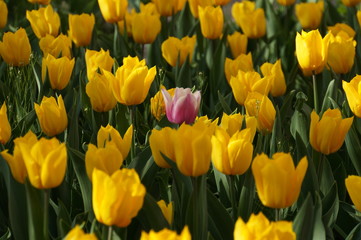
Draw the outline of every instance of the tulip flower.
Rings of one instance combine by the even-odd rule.
[[[71,60],[67,57],[56,58],[49,54],[42,60],[42,80],[44,83],[46,76],[47,73],[48,75],[51,87],[53,89],[61,90],[65,88],[68,84],[70,80],[75,63],[75,59],[71,59]]]
[[[23,66],[29,64],[30,59],[31,49],[30,43],[27,35],[25,29],[21,28],[14,33],[8,32],[3,35],[3,41],[0,41],[0,54],[3,60],[8,64],[12,66]]]
[[[333,26],[329,26],[328,29],[332,34],[332,35],[337,36],[339,32],[343,31],[341,32],[347,33],[347,34],[350,38],[354,38],[356,34],[356,33],[349,25],[342,23],[338,23]]]
[[[125,169],[115,171],[112,175],[108,175],[102,171],[97,169],[93,170],[92,182],[93,182],[92,200],[94,213],[97,220],[102,223],[108,226],[115,225],[119,227],[127,227],[131,222],[132,218],[134,218],[142,207],[146,191],[145,187],[140,181],[138,174],[134,169]]]
[[[154,42],[158,34],[160,33],[161,29],[161,23],[159,14],[156,12],[152,12],[148,10],[155,6],[149,3],[148,2],[147,6],[149,5],[150,6],[147,11],[147,7],[144,7],[145,10],[144,10],[139,13],[134,14],[132,22],[132,35],[135,42],[141,44],[146,44]]]
[[[66,111],[63,100],[61,94],[58,98],[57,102],[53,96],[49,98],[45,96],[43,97],[42,101],[39,105],[35,103],[34,104],[35,111],[37,116],[42,130],[46,135],[51,137],[61,133],[66,129],[68,124],[68,120]]]
[[[130,38],[132,35],[132,25],[133,17],[134,17],[136,13],[135,9],[132,9],[131,12],[128,12],[128,10],[125,14],[125,20],[122,20],[118,22],[118,29],[120,34],[122,35],[124,32],[124,26],[126,29],[127,34]]]
[[[47,5],[49,4],[51,0],[29,0],[27,1],[34,4],[38,4]]]
[[[255,117],[249,116],[244,116],[239,113],[230,115],[228,115],[225,113],[223,113],[220,125],[221,129],[222,127],[227,132],[229,136],[231,136],[242,129],[243,121],[245,121],[245,124],[246,128],[250,128],[251,130],[251,137],[252,135],[251,141],[252,143],[256,132],[257,125],[257,121]]]
[[[360,27],[361,25],[361,10],[357,11],[356,16],[357,16],[357,20]]]
[[[46,6],[48,7],[42,8],[38,10],[26,11],[26,17],[29,22],[30,22],[32,29],[34,33],[39,39],[46,36],[48,34],[52,35],[55,37],[57,36],[59,31],[60,25],[60,18],[57,12],[54,11],[51,5]]]
[[[174,147],[173,147],[171,135],[174,130],[168,127],[165,127],[159,130],[155,129],[151,130],[151,134],[149,138],[149,144],[152,152],[153,158],[155,162],[159,167],[164,168],[169,168],[171,167],[163,157],[162,154],[164,155],[171,160],[175,161]]]
[[[301,25],[303,29],[308,29],[313,30],[318,28],[320,24],[322,17],[324,9],[324,1],[320,1],[316,3],[310,2],[300,3],[296,4],[295,11],[296,16]]]
[[[48,54],[49,54],[55,57],[55,58],[60,57],[65,57],[65,56],[71,59],[71,52],[72,44],[71,40],[68,36],[61,34],[57,37],[47,34],[46,36],[40,39],[39,44],[41,50],[42,50],[44,58],[46,58]]]
[[[166,90],[162,89],[163,96],[165,104],[166,110],[166,115],[169,121],[173,123],[180,124],[184,122],[188,124],[193,123],[198,113],[201,99],[201,95],[200,91],[193,92],[192,94],[191,89],[187,88],[177,88],[176,87],[173,98]]]
[[[99,51],[91,50],[87,49],[85,55],[85,59],[87,70],[87,76],[89,81],[91,81],[94,77],[94,75],[98,72],[98,68],[102,74],[103,70],[107,70],[105,71],[111,71],[114,63],[114,59],[110,56],[110,54],[109,50],[105,51],[101,48],[101,50]]]
[[[266,33],[266,20],[264,10],[261,8],[255,9],[255,2],[248,1],[237,2],[232,5],[232,15],[235,20],[237,24],[248,38],[259,38],[263,37]]]
[[[281,5],[285,6],[289,6],[295,3],[296,0],[277,0],[277,2]]]
[[[242,54],[246,54],[247,50],[248,39],[247,36],[236,31],[232,34],[227,36],[227,40],[230,47],[233,58],[237,58],[238,56]]]
[[[263,75],[264,76],[269,78],[270,86],[270,91],[271,95],[275,97],[284,95],[286,91],[286,83],[284,75],[282,69],[281,65],[281,61],[279,58],[274,64],[268,63],[268,62],[263,64],[260,68]]]
[[[171,16],[176,13],[180,11],[184,8],[186,1],[187,0],[152,0],[161,16]]]
[[[172,66],[174,67],[178,64],[180,67],[186,60],[188,56],[189,61],[193,60],[192,59],[193,54],[196,42],[196,36],[190,37],[186,36],[185,38],[179,39],[174,37],[170,37],[162,43],[161,48],[163,58]]]
[[[85,233],[84,232],[79,226],[80,225],[77,225],[66,235],[65,240],[97,240],[97,238],[95,234],[93,233],[89,234]]]
[[[361,1],[361,0],[341,0],[344,5],[348,7],[353,7],[360,3]]]
[[[303,30],[301,34],[297,33],[296,40],[296,53],[300,68],[303,70],[304,75],[308,76],[313,74],[317,74],[323,71],[325,65],[328,57],[329,37],[330,39],[331,34],[327,34],[322,40],[322,38],[318,30],[313,30],[315,31],[305,32]]]
[[[7,5],[3,0],[0,0],[0,29],[5,27],[7,23],[8,14],[8,10]]]
[[[227,4],[232,0],[214,0],[214,4],[217,5],[222,5],[222,6]]]
[[[92,38],[92,34],[95,23],[95,18],[93,14],[84,14],[84,13],[79,15],[73,14],[69,14],[68,20],[69,24],[69,28],[68,35],[70,37],[77,47],[84,46],[88,46],[90,43]]]
[[[339,109],[327,109],[323,114],[321,120],[316,112],[314,110],[311,114],[311,120],[309,136],[311,146],[317,151],[322,153],[326,155],[336,152],[340,149],[351,126],[353,121],[353,117],[342,119],[341,113]]]
[[[10,139],[11,135],[11,128],[7,115],[7,107],[5,103],[6,102],[4,102],[1,107],[0,112],[0,142],[1,144],[5,144]]]
[[[250,53],[246,54],[242,54],[237,57],[237,58],[233,60],[229,58],[226,58],[225,63],[224,69],[226,78],[229,84],[232,75],[233,76],[237,76],[239,70],[243,71],[244,72],[254,71],[253,66],[252,54]]]
[[[118,131],[114,128],[108,124],[106,127],[101,126],[98,132],[97,137],[97,144],[98,148],[100,147],[104,147],[110,142],[114,142],[117,147],[121,153],[124,160],[127,157],[131,147],[132,138],[133,134],[133,127],[132,125],[128,128],[123,137],[121,137]]]
[[[235,224],[234,233],[234,240],[242,240],[269,239],[296,240],[296,235],[292,227],[292,222],[283,221],[271,222],[266,218],[262,212],[257,213],[259,214],[254,214],[252,213],[247,223],[246,223],[239,217]]]
[[[342,85],[345,92],[348,103],[350,108],[354,115],[358,117],[359,118],[361,118],[361,88],[359,88],[361,80],[361,76],[360,75],[356,75],[349,83],[345,81],[342,81]]]
[[[164,100],[162,93],[162,91],[160,90],[155,95],[155,96],[150,99],[151,105],[151,112],[154,117],[159,121],[161,120],[166,113],[165,105]],[[175,88],[174,88],[167,90],[171,97],[175,96],[174,95]],[[161,89],[166,89],[165,88],[164,86],[161,86]]]
[[[54,188],[60,185],[64,178],[66,169],[67,159],[67,153],[65,143],[61,143],[55,138],[48,139],[42,138],[33,144],[31,144],[20,141],[18,145],[21,153],[24,160],[30,182],[35,188],[41,189],[45,189]]]
[[[169,225],[172,225],[173,219],[173,204],[171,201],[168,205],[164,200],[161,200],[157,202],[157,203],[163,214]]]
[[[221,34],[222,36],[223,30],[224,18],[222,8],[219,6],[215,7],[211,6],[202,7],[198,6],[198,11],[201,29],[202,35],[206,38],[211,39],[215,39],[220,38]]]
[[[125,13],[127,10],[128,5],[128,1],[126,0],[98,0],[99,7],[103,17],[106,21],[110,23],[114,23],[124,19]]]
[[[345,179],[345,183],[347,191],[348,192],[353,203],[358,211],[361,212],[361,193],[360,195],[361,189],[361,178],[360,176],[350,175]]]
[[[194,18],[198,18],[199,16],[199,11],[198,7],[202,7],[211,6],[214,4],[214,0],[188,0],[189,6],[192,14]]]
[[[189,231],[188,226],[185,226],[182,231],[179,235],[175,231],[167,229],[164,229],[158,232],[153,231],[155,230],[150,230],[150,232],[148,233],[142,231],[141,237],[140,240],[153,240],[158,239],[177,240],[192,240],[191,235]]]

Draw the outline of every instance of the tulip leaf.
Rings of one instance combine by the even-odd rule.
[[[303,111],[295,110],[295,111],[291,119],[290,131],[295,140],[296,138],[296,133],[299,134],[304,145],[307,146],[308,142],[308,132],[309,126],[308,118],[306,115]]]
[[[212,165],[213,167],[213,171],[217,188],[217,192],[219,193],[221,202],[225,205],[229,205],[230,203],[229,191],[229,187],[226,175],[220,172]]]
[[[250,216],[252,212],[253,205],[255,196],[255,184],[251,169],[248,169],[246,173],[245,174],[245,179],[244,184],[242,188],[240,197],[238,205],[238,216],[239,216],[245,221],[247,221]]]
[[[282,124],[283,127],[285,123],[287,122],[285,121],[289,121],[289,118],[292,112],[294,97],[296,96],[296,92],[295,90],[291,90],[285,97],[283,101],[282,105],[280,109],[280,113]]]
[[[11,235],[12,236],[9,228],[7,228],[6,232],[3,234],[4,235],[0,237],[0,240],[6,240],[11,239]]]
[[[331,80],[329,84],[324,97],[323,100],[321,111],[321,113],[325,112],[326,110],[330,108],[332,104],[331,105],[330,98],[335,100],[336,89],[335,84],[335,80]]]
[[[349,234],[345,240],[357,240],[361,239],[361,223],[359,223]]]
[[[282,129],[280,112],[278,108],[278,106],[276,106],[276,116],[273,127],[272,132],[270,143],[270,155],[272,156],[274,153],[279,151],[280,149],[279,142],[280,144],[283,136]]]
[[[326,226],[330,229],[332,229],[334,224],[335,224],[338,214],[339,208],[339,202],[337,190],[337,185],[335,181],[329,191],[322,200],[322,204],[323,210],[322,208],[323,216],[323,221],[325,225]]]
[[[347,151],[351,160],[356,171],[359,176],[361,175],[361,163],[360,159],[361,153],[361,144],[355,128],[353,123],[347,134],[345,140]]]
[[[229,104],[227,104],[225,97],[224,98],[220,92],[219,90],[218,92],[218,99],[222,107],[224,112],[228,115],[230,115],[232,112],[231,107],[230,109]],[[230,95],[225,96],[227,97]]]
[[[343,210],[353,218],[359,222],[361,222],[361,215],[359,211],[355,208],[356,207],[345,202],[340,202],[340,204]]]

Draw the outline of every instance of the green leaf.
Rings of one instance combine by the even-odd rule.
[[[240,216],[244,221],[248,221],[248,219],[250,216],[252,212],[253,205],[255,197],[255,184],[251,170],[249,168],[245,174],[245,179],[244,184],[242,188],[239,202],[238,207],[238,216]]]
[[[220,103],[222,107],[224,112],[228,115],[230,115],[232,112],[231,108],[230,108],[228,103],[226,101],[225,97],[223,97],[221,93],[219,92],[221,91],[216,92],[218,93],[218,98]]]
[[[359,137],[354,126],[354,124],[353,123],[349,131],[346,136],[345,141],[347,151],[351,160],[356,171],[359,176],[361,175],[361,163],[360,159],[361,153],[361,145]]]
[[[11,239],[11,233],[9,228],[7,228],[7,230],[5,234],[2,234],[4,235],[0,237],[0,240],[6,240]]]
[[[361,239],[361,223],[359,223],[349,234],[346,239],[347,240],[357,240]]]
[[[330,108],[332,104],[330,100],[331,99],[336,99],[336,93],[335,80],[331,80],[329,84],[324,97],[321,110],[321,113],[325,112],[328,108]]]
[[[331,229],[332,229],[336,221],[338,215],[339,207],[339,202],[336,181],[332,186],[329,191],[322,200],[322,204],[323,210],[322,208],[323,216],[323,221],[325,225],[326,226]]]

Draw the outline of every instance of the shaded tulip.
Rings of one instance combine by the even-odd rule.
[[[250,53],[246,54],[242,54],[237,57],[237,58],[233,60],[229,58],[226,58],[225,63],[224,69],[226,78],[229,84],[229,82],[231,78],[231,76],[237,76],[239,70],[240,70],[244,72],[254,71],[253,66],[252,54]]]
[[[211,6],[210,6],[203,7],[198,7],[199,9],[198,10],[200,23],[202,35],[206,38],[211,39],[215,39],[220,38],[223,32],[224,18],[222,8],[219,6],[215,7]]]
[[[161,200],[157,202],[157,203],[163,214],[169,225],[172,225],[173,219],[173,204],[171,201],[168,205],[164,200]]]
[[[246,35],[236,31],[232,34],[227,36],[227,40],[230,47],[233,58],[237,58],[238,56],[242,54],[246,54],[247,50],[248,39]]]
[[[131,12],[128,12],[128,10],[125,14],[125,21],[123,20],[119,21],[118,24],[118,29],[120,34],[122,35],[124,32],[124,26],[126,29],[127,34],[130,38],[132,35],[132,25],[133,17],[134,17],[136,13],[135,9],[132,9]]]
[[[5,27],[7,23],[8,14],[8,10],[7,5],[3,0],[0,0],[0,29]]]
[[[40,4],[45,5],[49,4],[51,0],[28,0],[28,2],[35,4]]]
[[[0,43],[0,54],[4,61],[8,64],[12,66],[23,66],[29,64],[30,59],[31,49],[30,43],[27,35],[25,29],[20,28],[14,33],[8,32],[3,35],[3,39]]]
[[[242,129],[243,121],[245,121],[245,127],[251,129],[251,134],[252,138],[251,142],[252,142],[256,132],[257,125],[257,121],[255,117],[251,116],[241,115],[240,113],[229,115],[225,113],[223,113],[220,125],[221,129],[222,127],[227,132],[229,136],[231,136]]]
[[[97,240],[97,238],[95,234],[93,233],[89,234],[85,233],[84,232],[79,226],[80,225],[77,225],[66,235],[64,240]]]
[[[353,117],[342,119],[341,113],[339,109],[327,109],[323,114],[321,120],[318,115],[314,110],[311,114],[311,120],[309,136],[311,146],[317,151],[322,153],[326,155],[336,152],[340,149],[351,126],[353,121]]]
[[[360,3],[361,1],[361,0],[341,0],[344,5],[348,7],[353,7]]]
[[[187,36],[180,39],[179,39],[175,37],[170,37],[162,43],[161,48],[163,58],[167,61],[167,63],[174,67],[178,64],[180,67],[186,60],[188,56],[189,62],[191,62],[196,42],[196,37],[195,34],[192,38]]]
[[[26,11],[26,17],[29,22],[30,22],[32,29],[34,33],[39,39],[46,36],[48,34],[52,35],[55,37],[58,35],[60,26],[60,18],[57,12],[53,10],[52,6],[48,5],[47,7],[43,8],[39,8],[38,10]]]
[[[101,11],[102,15],[105,20],[106,21],[110,23],[114,23],[124,19],[125,13],[127,10],[128,5],[128,1],[126,0],[98,0],[99,7]]]
[[[337,36],[339,32],[343,31],[343,32],[347,33],[347,34],[350,38],[354,38],[356,34],[356,32],[348,25],[344,23],[337,23],[333,26],[329,26],[328,29],[332,34],[332,35]]]
[[[269,78],[270,86],[270,91],[271,95],[275,97],[284,95],[286,91],[286,83],[281,64],[281,59],[278,59],[274,64],[268,63],[268,62],[263,64],[260,68],[263,76],[267,77]]]
[[[232,1],[230,0],[214,0],[214,4],[217,5],[222,5],[222,6],[227,4]]]
[[[93,185],[92,200],[94,213],[97,220],[102,223],[108,226],[115,225],[119,227],[127,227],[131,222],[132,218],[134,218],[142,207],[146,190],[141,182],[137,173],[134,169],[123,169],[115,171],[112,175],[108,175],[102,171],[94,168],[92,179]]]
[[[345,92],[348,103],[350,108],[354,115],[358,117],[359,118],[361,118],[361,87],[359,87],[361,82],[361,75],[356,75],[349,83],[345,81],[342,81],[342,85]]]
[[[198,7],[202,7],[211,6],[214,4],[214,0],[188,0],[189,6],[192,14],[194,18],[198,18],[199,16],[199,11]]]
[[[79,15],[73,14],[69,14],[68,20],[69,24],[69,28],[68,35],[72,40],[75,44],[77,47],[84,46],[88,46],[90,43],[92,38],[92,34],[95,23],[95,18],[93,14],[84,14],[84,13]]]
[[[11,135],[11,128],[7,115],[7,107],[5,103],[6,102],[4,102],[1,107],[0,112],[0,142],[1,144],[5,144],[10,139]]]
[[[316,3],[311,2],[301,3],[296,4],[295,11],[296,16],[301,25],[303,29],[308,29],[313,30],[318,28],[321,22],[324,9],[324,1],[320,1]]]
[[[361,212],[361,193],[360,195],[361,189],[361,178],[360,176],[350,175],[345,179],[345,183],[347,191],[348,192],[353,203],[358,211]]]
[[[277,2],[281,5],[285,6],[289,6],[295,3],[296,0],[277,0]]]
[[[200,91],[196,91],[192,93],[190,88],[176,88],[174,92],[173,98],[166,90],[162,89],[163,96],[166,109],[166,115],[169,121],[173,123],[180,124],[184,122],[188,124],[193,123],[195,119],[198,114],[201,99],[201,95]]]
[[[329,37],[330,39],[331,34],[327,34],[322,40],[322,38],[318,30],[314,30],[306,33],[303,30],[301,34],[297,33],[296,40],[296,54],[300,67],[305,75],[308,76],[313,74],[317,74],[323,71],[325,65],[328,57]]]
[[[71,52],[72,44],[71,40],[68,36],[61,34],[57,37],[47,34],[46,36],[40,39],[39,44],[41,50],[42,50],[44,58],[49,54],[55,57],[55,58],[60,57],[65,57],[65,56],[71,59]]]
[[[192,240],[191,235],[189,231],[188,226],[185,226],[182,231],[179,235],[175,231],[167,229],[164,229],[158,232],[153,231],[155,230],[150,230],[150,232],[148,233],[142,231],[140,240],[156,240],[160,239],[173,240]]]
[[[160,16],[157,14],[152,14],[147,11],[139,12],[141,13],[137,13],[133,16],[132,25],[132,35],[135,42],[141,44],[146,44],[153,43],[160,32],[161,30],[161,25]]]
[[[164,155],[171,160],[175,161],[175,157],[173,144],[171,136],[174,130],[169,127],[164,127],[159,130],[155,129],[152,129],[151,134],[149,138],[149,143],[152,153],[153,158],[155,162],[159,167],[164,168],[171,168],[171,167],[163,157],[162,154]]]
[[[255,9],[255,2],[248,1],[237,2],[232,5],[232,15],[235,20],[237,24],[248,38],[260,38],[266,35],[266,20],[265,16],[264,9],[260,8]]]
[[[361,26],[361,10],[357,11],[357,15],[356,13],[357,19],[359,26]]]
[[[62,133],[66,129],[68,124],[68,120],[66,111],[63,100],[61,94],[56,101],[54,97],[49,97],[44,96],[40,105],[34,103],[34,108],[40,124],[42,131],[48,136],[53,136]]]
[[[103,147],[104,147],[110,142],[114,142],[117,147],[121,153],[124,160],[127,157],[131,147],[132,138],[133,134],[133,125],[130,126],[125,133],[123,137],[121,137],[118,131],[114,128],[108,124],[106,127],[101,126],[98,132],[97,137],[97,144],[98,148]]]
[[[159,17],[159,12],[158,12],[155,4],[151,2],[149,2],[146,4],[140,3],[140,12],[143,13],[153,15],[158,15]]]
[[[151,107],[151,112],[154,117],[159,121],[161,120],[166,113],[166,110],[163,95],[161,90],[155,94],[155,96],[150,99]],[[172,98],[174,95],[175,88],[174,88],[167,90],[167,91]],[[161,85],[161,89],[165,89],[165,87]]]
[[[183,9],[186,2],[186,0],[152,0],[152,1],[155,5],[160,15],[165,16],[171,16],[176,13],[182,10]]]
[[[85,59],[87,70],[87,76],[89,81],[91,81],[94,77],[94,75],[98,72],[98,68],[102,74],[103,70],[107,70],[105,71],[111,71],[114,63],[114,59],[110,56],[110,54],[109,50],[105,51],[101,48],[101,50],[100,51],[92,50],[87,49],[85,55]]]
[[[53,89],[61,90],[65,88],[68,84],[70,80],[75,63],[75,59],[71,59],[71,60],[67,57],[56,58],[49,54],[44,58],[42,60],[42,80],[44,83],[47,73],[48,75],[51,87]]]

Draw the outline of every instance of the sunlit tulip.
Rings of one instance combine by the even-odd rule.
[[[7,4],[2,0],[0,0],[0,29],[4,28],[6,25],[7,24],[8,12]]]
[[[202,7],[211,6],[214,4],[214,0],[188,0],[189,5],[191,12],[195,19],[199,17],[199,11],[198,7]]]
[[[252,142],[255,135],[257,126],[257,121],[255,117],[251,116],[241,115],[240,113],[229,115],[225,113],[223,113],[220,125],[229,135],[230,136],[241,130],[243,123],[244,120],[245,122],[245,127],[251,129]]]
[[[300,3],[296,4],[295,11],[296,16],[301,25],[303,29],[308,29],[313,30],[318,28],[320,24],[322,17],[324,9],[324,2],[322,1],[316,2],[318,3],[310,2]]]
[[[35,4],[40,4],[45,5],[49,4],[51,0],[28,0],[28,2]]]
[[[171,167],[163,157],[163,155],[164,155],[171,160],[175,161],[175,157],[173,144],[172,140],[171,135],[174,130],[169,127],[164,127],[159,130],[155,129],[152,130],[149,139],[149,143],[152,153],[153,158],[156,164],[160,167],[165,168],[169,168]]]
[[[361,0],[341,0],[344,5],[348,7],[353,7],[360,3],[361,1]]]
[[[214,0],[214,4],[217,5],[222,5],[222,6],[227,4],[232,1],[230,0]]]
[[[343,31],[343,32],[347,33],[347,34],[350,38],[354,38],[354,37],[356,34],[356,32],[348,25],[344,23],[337,23],[333,26],[329,26],[328,29],[332,34],[332,35],[337,36],[339,32]]]
[[[252,54],[250,53],[246,54],[242,54],[237,57],[237,58],[233,60],[229,58],[226,58],[225,63],[224,69],[226,78],[229,83],[231,76],[237,76],[239,70],[244,71],[242,72],[254,71],[253,66]]]
[[[109,50],[105,51],[101,48],[101,50],[100,51],[92,50],[87,49],[85,55],[85,59],[87,70],[87,76],[89,81],[91,81],[94,77],[95,73],[99,72],[97,71],[99,70],[102,74],[103,70],[110,71],[111,71],[112,68],[114,63],[114,59],[110,56],[110,54]]]
[[[327,61],[328,55],[329,39],[331,35],[330,33],[326,35],[323,40],[318,30],[314,30],[306,33],[303,30],[301,34],[297,33],[296,40],[296,53],[299,65],[305,75],[308,76],[313,74],[317,74],[323,71],[324,68]]]
[[[166,90],[162,89],[163,96],[165,104],[166,110],[166,116],[170,122],[180,124],[184,122],[188,124],[193,123],[198,113],[200,105],[201,97],[200,91],[191,92],[191,89],[187,88],[176,88],[174,92],[173,98]]]
[[[277,2],[281,5],[285,6],[289,6],[295,3],[296,0],[277,0]]]
[[[263,75],[264,76],[269,78],[270,86],[270,91],[271,95],[275,97],[284,95],[286,91],[286,83],[281,64],[281,60],[279,58],[274,64],[268,63],[268,62],[263,64],[260,68]]]
[[[46,76],[47,75],[48,75],[51,87],[53,89],[61,90],[65,88],[68,84],[70,80],[75,63],[75,59],[71,59],[71,60],[67,57],[56,58],[49,54],[42,60],[42,80],[44,83]]]
[[[161,46],[162,55],[163,57],[168,63],[169,64],[174,67],[178,64],[180,67],[186,60],[188,56],[189,61],[189,63],[192,59],[195,46],[196,42],[196,36],[190,37],[186,36],[181,39],[179,39],[175,37],[170,37],[163,42]]]
[[[140,181],[138,174],[134,169],[125,169],[115,171],[111,176],[98,169],[93,169],[92,184],[93,182],[92,200],[93,208],[96,219],[103,224],[110,226],[114,225],[120,227],[127,227],[131,222],[132,218],[134,218],[142,207],[146,190],[144,186]]]
[[[80,225],[77,225],[66,235],[64,240],[97,240],[97,238],[95,234],[93,233],[89,234],[85,233],[84,232],[79,226]]]
[[[345,179],[345,183],[346,187],[347,190],[353,203],[358,211],[361,212],[361,193],[360,195],[361,189],[361,178],[360,176],[350,175]]]
[[[42,131],[48,136],[54,136],[61,133],[66,129],[68,124],[68,120],[66,111],[63,100],[61,94],[57,100],[53,97],[49,97],[44,96],[40,105],[34,103],[34,108],[40,124]]]
[[[157,202],[157,203],[169,225],[171,225],[173,221],[173,204],[171,201],[168,205],[164,200],[161,200]]]
[[[199,7],[198,11],[201,29],[202,34],[205,38],[212,39],[216,39],[220,37],[222,35],[223,31],[224,18],[222,8],[219,6],[215,7],[211,6],[210,6],[203,7]]]
[[[242,54],[246,54],[247,50],[248,39],[246,35],[236,31],[232,34],[227,36],[227,40],[230,47],[233,58],[237,58],[238,56]]]
[[[171,16],[176,13],[182,10],[183,9],[186,2],[186,0],[152,0],[152,1],[156,6],[157,10],[161,16]]]
[[[189,231],[188,226],[185,226],[182,231],[179,235],[175,231],[167,229],[164,229],[158,232],[153,231],[155,230],[150,230],[150,232],[148,233],[142,231],[141,237],[140,240],[156,240],[160,239],[173,240],[192,240],[191,235]]]
[[[3,60],[8,64],[14,66],[23,66],[29,64],[30,59],[31,49],[30,43],[27,35],[25,29],[21,28],[14,33],[8,32],[3,35],[3,39],[0,43],[0,54]]]
[[[39,45],[41,50],[42,50],[44,58],[49,54],[55,57],[55,58],[60,57],[65,57],[65,56],[71,59],[71,52],[72,44],[71,40],[68,36],[61,34],[57,37],[47,34],[47,35],[39,40]]]
[[[6,102],[4,102],[1,107],[0,112],[0,142],[1,144],[5,144],[10,138],[11,134],[11,128],[7,115],[7,107],[5,103]]]
[[[70,37],[77,47],[83,46],[87,46],[90,44],[92,37],[93,30],[95,23],[95,18],[93,14],[84,14],[84,13],[79,15],[73,14],[69,14],[68,20],[69,24],[69,28],[68,35]]]
[[[29,22],[30,22],[32,29],[34,33],[39,39],[46,36],[48,34],[52,35],[55,37],[57,36],[59,31],[60,25],[60,18],[57,12],[53,10],[52,6],[48,4],[48,6],[44,8],[40,8],[39,10],[26,11],[26,17]]]
[[[205,116],[196,117],[195,122],[201,122],[206,125],[206,126],[210,128],[210,132],[213,134],[217,126],[218,122],[218,118],[214,119],[216,120],[209,119],[207,115],[203,115]]]
[[[135,9],[132,9],[129,13],[128,10],[125,14],[125,20],[122,20],[118,22],[118,29],[120,34],[123,35],[124,33],[124,26],[127,33],[127,34],[130,38],[132,35],[132,25],[133,17],[134,17],[136,13]]]
[[[350,108],[354,115],[358,117],[359,118],[361,118],[361,88],[358,86],[361,86],[361,75],[356,75],[349,83],[345,81],[342,81],[342,85],[345,92],[348,103]]]
[[[336,152],[340,149],[351,126],[353,121],[353,117],[342,119],[341,113],[339,109],[327,109],[323,114],[321,120],[318,115],[314,110],[311,114],[311,120],[309,136],[311,146],[317,151],[322,153],[326,155]]]
[[[151,112],[154,117],[159,121],[161,120],[166,113],[166,110],[163,95],[161,90],[155,94],[155,96],[150,99],[151,107]],[[174,88],[167,90],[171,97],[175,96],[174,95],[175,88]],[[164,85],[163,87],[162,85],[161,89],[165,89]]]
[[[102,15],[106,21],[110,23],[114,23],[124,19],[125,13],[127,10],[128,5],[128,1],[126,0],[98,0],[99,7],[101,11]]]
[[[132,24],[132,35],[135,42],[141,44],[146,44],[154,42],[158,34],[160,33],[161,29],[161,25],[160,16],[157,14],[150,14],[150,13],[146,11],[142,12],[142,10],[140,13],[136,13],[133,17]]]

